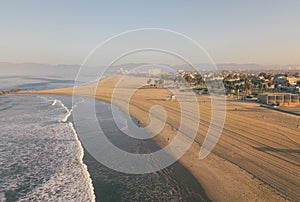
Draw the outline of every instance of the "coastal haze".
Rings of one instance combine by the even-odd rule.
[[[180,160],[197,178],[214,200],[220,200],[227,198],[238,200],[247,195],[247,199],[252,199],[259,198],[262,200],[280,200],[280,194],[286,194],[293,198],[298,198],[299,177],[297,171],[299,168],[298,162],[299,158],[298,154],[299,140],[299,115],[290,115],[288,111],[283,113],[262,107],[257,101],[233,98],[227,97],[226,119],[221,138],[212,153],[204,160],[199,160],[198,155],[201,146],[209,128],[211,117],[211,103],[210,96],[204,93],[197,96],[200,110],[200,119],[198,132],[194,143],[190,149]],[[145,89],[139,89],[133,96],[130,102],[131,106],[130,110],[130,114],[146,126],[151,122],[147,116],[148,112],[152,106],[158,105],[162,106],[167,110],[168,118],[164,129],[154,138],[160,147],[164,147],[175,137],[180,125],[180,113],[186,113],[189,117],[193,111],[181,111],[178,102],[170,101],[167,98],[170,93],[168,90],[154,87],[150,87]],[[117,76],[102,80],[98,85],[94,83],[75,89],[76,96],[86,96],[95,97],[100,100],[111,101],[111,92],[116,90],[116,85],[121,76]],[[114,103],[122,109],[126,108],[126,95],[130,90],[132,85],[138,80],[143,80],[146,87],[148,78],[130,77],[126,81],[128,85],[121,85],[120,95],[113,95],[118,97]],[[60,89],[32,92],[33,93],[42,93],[67,94],[72,95],[74,89]],[[213,183],[208,179],[212,178],[216,181]],[[299,107],[294,107],[293,110],[299,109]],[[192,123],[186,122],[185,124],[189,125]],[[187,102],[190,100],[186,100],[182,102]],[[227,191],[223,190],[225,186]],[[216,189],[220,191],[215,192]]]
[[[41,3],[34,1],[20,2],[4,1],[0,9],[0,22],[3,28],[0,39],[0,201],[207,201],[300,201],[300,86],[299,33],[299,1],[204,2],[194,1],[187,3],[182,1],[124,2],[78,2],[56,1]]]
[[[181,125],[180,118],[183,112],[189,118],[195,109],[191,108],[187,111],[182,111],[177,100],[168,100],[169,95],[173,93],[178,97],[186,90],[196,95],[200,114],[199,127],[193,144],[187,152],[179,160],[195,177],[201,184],[206,194],[212,200],[222,200],[226,198],[234,200],[249,199],[274,200],[274,201],[298,198],[299,181],[297,171],[299,167],[299,158],[298,154],[299,142],[299,107],[282,107],[283,112],[267,108],[258,101],[255,96],[251,97],[243,91],[246,89],[241,87],[239,94],[231,90],[227,85],[230,75],[238,75],[243,78],[247,75],[252,78],[253,84],[256,76],[258,81],[262,72],[253,70],[237,71],[230,70],[221,72],[214,72],[214,79],[208,79],[213,72],[202,72],[203,78],[207,78],[206,82],[221,77],[225,84],[226,90],[226,119],[222,134],[218,143],[209,156],[203,160],[199,160],[198,154],[207,134],[211,119],[211,95],[205,91],[203,84],[188,83],[189,76],[197,74],[188,68],[185,72],[182,65],[174,72],[169,72],[154,66],[147,71],[136,71],[131,74],[127,73],[139,66],[145,66],[145,64],[124,64],[113,68],[99,83],[92,82],[76,88],[64,88],[55,90],[29,91],[21,91],[21,93],[56,95],[71,95],[95,98],[112,103],[112,93],[114,92],[113,104],[119,107],[122,111],[126,111],[127,96],[136,83],[142,83],[144,87],[137,90],[130,99],[130,115],[136,119],[144,128],[152,122],[147,116],[152,106],[162,106],[167,113],[167,118],[164,128],[153,138],[159,147],[163,148],[171,142],[176,135]],[[150,143],[135,142],[127,139],[125,146],[121,146],[119,141],[123,138],[124,134],[116,139],[109,139],[120,148],[135,151],[139,150],[151,152],[154,146],[145,146]],[[96,131],[88,121],[84,124],[79,121],[77,135],[83,138],[92,131]],[[252,94],[256,91],[275,92],[280,89],[283,93],[282,86],[278,89],[259,89],[251,86]],[[265,70],[275,77],[283,70],[274,68],[273,70]],[[105,116],[97,120],[109,120],[109,114],[105,115],[103,109],[99,109],[99,115]],[[86,109],[78,114],[88,120]],[[297,75],[297,71],[286,68],[285,71]],[[193,118],[190,122],[184,122],[188,128],[192,124]],[[73,101],[73,105],[79,106],[81,102]],[[92,158],[97,159],[94,153],[90,150]],[[153,132],[150,127],[145,131],[149,133]],[[89,125],[88,130],[84,129],[85,124]],[[190,102],[188,97],[182,102]],[[113,126],[107,128],[114,131]],[[291,115],[289,111],[297,113]],[[84,145],[86,139],[82,139]],[[122,158],[121,162],[127,160]],[[140,194],[141,198],[146,197]]]

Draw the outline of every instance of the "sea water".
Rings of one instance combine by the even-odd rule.
[[[72,105],[72,97],[68,96],[48,95],[2,95],[0,101],[0,202],[5,201],[126,201],[205,201],[209,200],[206,196],[204,190],[194,177],[181,165],[177,162],[167,168],[154,173],[139,175],[126,174],[110,169],[98,162],[85,150],[77,137],[87,136],[95,131],[85,119],[80,120],[75,126],[72,119],[72,112],[74,108],[80,109],[81,103],[90,101],[86,98],[76,98]],[[109,104],[99,101],[95,101],[95,107],[98,121],[104,130],[113,131],[107,138],[114,144],[124,150],[135,153],[137,148],[139,153],[146,153],[155,151],[159,149],[153,140],[149,139],[139,141],[126,137],[108,117]],[[69,85],[70,81],[59,79],[45,83],[31,83],[31,80],[17,80],[20,84],[16,85],[16,78],[5,77],[6,84],[1,77],[0,85],[6,89],[16,88],[37,89],[56,88]],[[119,111],[118,115],[128,120],[132,118]],[[138,132],[146,132],[141,128]]]
[[[61,101],[47,96],[25,95],[6,95],[0,97],[0,169],[0,201],[94,201],[95,197],[91,180],[87,168],[82,160],[83,156],[83,149],[73,127],[72,123],[67,121],[70,112]]]

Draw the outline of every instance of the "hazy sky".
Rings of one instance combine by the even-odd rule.
[[[138,1],[132,0],[124,1],[108,1],[104,2],[98,1],[38,1],[17,1],[9,0],[0,2],[0,61],[11,62],[31,62],[57,64],[80,64],[91,50],[101,42],[114,35],[132,29],[150,27],[165,28],[186,34],[195,40],[205,48],[216,63],[249,63],[272,64],[300,64],[300,1],[291,1],[287,0],[277,1],[273,0],[241,1],[153,1]]]

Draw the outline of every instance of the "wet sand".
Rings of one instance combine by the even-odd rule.
[[[200,147],[204,139],[209,126],[211,109],[209,96],[198,96],[200,111],[200,123],[198,133],[194,142],[190,148],[179,161],[196,177],[203,187],[209,198],[215,201],[284,201],[289,200],[296,201],[300,201],[300,128],[296,127],[299,122],[299,117],[285,114],[265,108],[261,108],[258,103],[244,102],[231,100],[227,100],[227,112],[225,124],[222,135],[217,145],[209,156],[203,160],[198,159]],[[166,146],[176,135],[180,121],[180,115],[189,116],[189,111],[185,112],[181,115],[179,103],[175,101],[166,101],[166,97],[171,93],[166,89],[138,89],[131,98],[130,103],[130,115],[140,121],[143,126],[149,125],[150,121],[148,114],[149,109],[154,105],[158,105],[163,106],[166,111],[168,116],[166,124],[164,128],[158,135],[153,138],[160,147]],[[110,102],[113,90],[120,77],[110,77],[96,84],[92,84],[76,88],[76,95],[92,97],[105,101]],[[134,77],[128,80],[128,85],[122,85],[122,89],[118,95],[114,95],[113,103],[125,111],[126,105],[125,95],[129,90],[134,79],[144,79]],[[28,92],[25,93],[35,93],[58,94],[73,95],[73,88]],[[183,124],[189,125],[189,122]]]
[[[166,168],[153,173],[133,174],[122,173],[113,169],[106,167],[107,165],[97,161],[97,157],[92,155],[98,154],[101,145],[98,146],[85,148],[84,163],[87,165],[93,184],[97,201],[192,201],[210,201],[197,179],[184,167],[180,163],[176,162]],[[110,103],[96,101],[94,105],[92,99],[84,98],[84,103],[74,108],[73,113],[78,113],[83,115],[83,119],[80,118],[73,121],[78,135],[84,145],[85,139],[95,135],[95,131],[98,137],[102,135],[99,129],[92,124],[89,116],[84,114],[89,111],[86,106],[95,106],[96,111],[97,121],[104,133],[111,143],[120,149],[135,154],[151,153],[160,149],[156,143],[151,139],[147,139],[143,140],[129,137],[123,131],[118,128],[113,119]],[[130,124],[126,129],[132,134],[148,135],[142,127],[131,127]],[[113,106],[115,116],[120,117],[128,123],[133,118],[120,111],[117,107]],[[101,155],[111,159],[111,161],[117,161],[122,164],[127,162],[127,159],[122,160],[118,158],[111,158],[112,152],[101,152]],[[137,126],[137,121],[134,119],[135,126]],[[75,118],[77,116],[73,114]]]

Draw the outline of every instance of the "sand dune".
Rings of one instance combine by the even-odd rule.
[[[203,160],[198,160],[198,155],[210,123],[211,115],[210,96],[197,96],[200,112],[200,121],[197,136],[193,144],[180,161],[201,183],[209,197],[215,201],[283,201],[287,200],[300,201],[300,127],[296,126],[300,124],[299,117],[259,107],[258,103],[242,102],[227,99],[227,112],[225,124],[222,135],[217,145],[211,154]],[[142,125],[146,126],[150,124],[148,112],[152,106],[157,105],[164,107],[168,116],[167,123],[164,128],[154,139],[160,147],[164,147],[175,137],[180,124],[180,116],[189,117],[193,110],[192,106],[181,112],[179,103],[175,101],[165,101],[170,92],[166,89],[138,89],[130,99],[130,115],[139,120]],[[85,96],[94,96],[98,99],[110,102],[113,90],[120,77],[110,77],[100,82],[76,88],[76,95]],[[122,85],[114,96],[113,102],[126,112],[126,96],[131,89],[131,85],[135,80],[142,79],[146,83],[147,79],[132,77],[126,81],[126,85]],[[73,88],[60,89],[29,92],[21,93],[73,94]],[[192,122],[192,120],[185,123],[188,127]]]

